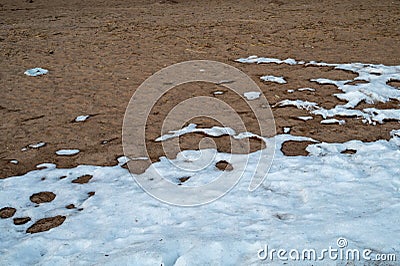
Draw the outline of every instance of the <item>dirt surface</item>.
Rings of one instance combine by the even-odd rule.
[[[233,62],[237,58],[255,55],[285,59],[289,57],[299,60],[338,63],[357,62],[400,65],[400,2],[396,0],[383,1],[361,0],[329,1],[325,0],[272,1],[117,1],[90,0],[86,1],[2,0],[0,6],[0,178],[23,174],[43,162],[54,162],[60,167],[72,167],[80,164],[115,165],[117,157],[122,155],[121,132],[125,109],[134,91],[147,77],[164,67],[182,61],[197,59],[206,59],[220,61],[241,69],[259,85],[271,105],[283,99],[305,99],[321,103],[322,107],[330,108],[340,102],[332,95],[339,91],[333,86],[311,83],[308,79],[321,77],[335,79],[353,78],[354,74],[329,68],[277,65],[249,65]],[[356,119],[348,119],[344,126],[320,124],[320,116],[306,122],[298,120],[297,116],[308,115],[306,111],[289,107],[273,109],[277,133],[282,133],[283,126],[290,126],[292,135],[310,136],[319,141],[342,142],[352,139],[368,141],[389,137],[390,130],[399,127],[399,122],[389,122],[379,126],[367,125]],[[161,119],[175,101],[163,99],[149,118],[147,141],[153,159],[164,154],[153,138],[158,137]],[[175,90],[165,97],[178,100],[190,96],[193,91],[200,95],[212,96],[212,91],[224,89],[193,84]],[[259,81],[259,77],[266,74],[286,77],[288,83],[282,85]],[[192,134],[181,138],[182,149],[197,148],[200,135],[193,139]],[[50,70],[46,76],[30,77],[23,74],[26,69],[40,67]],[[250,112],[243,107],[242,116],[249,130],[256,133],[255,122]],[[239,109],[243,105],[227,92],[217,96]],[[80,153],[73,156],[57,156],[54,152],[60,149],[81,149]],[[316,92],[296,92],[289,94],[286,90],[310,86],[317,88]],[[42,141],[46,143],[42,148],[21,151],[22,148]],[[73,122],[78,115],[92,115],[86,122]],[[229,141],[221,140],[217,147],[223,151]],[[398,107],[398,102],[379,106],[383,108]],[[206,120],[201,126],[212,126]],[[392,81],[393,86],[399,86],[399,81]],[[13,159],[19,160],[18,164],[9,163]],[[363,104],[356,108],[364,108],[369,105]]]
[[[13,221],[15,225],[22,225],[30,221],[32,219],[29,217],[22,217],[18,218],[14,218]]]
[[[51,229],[59,226],[64,222],[66,218],[65,216],[57,215],[57,216],[45,218],[41,219],[37,221],[25,231],[28,233],[32,233],[30,234],[37,233],[47,231]]]
[[[89,182],[92,178],[94,176],[90,175],[85,175],[81,176],[71,181],[73,183],[81,184],[85,184]]]
[[[0,218],[2,219],[6,219],[11,217],[15,214],[16,210],[15,208],[9,207],[4,207],[0,209]]]
[[[52,192],[47,191],[36,193],[35,193],[30,196],[30,201],[38,204],[42,203],[46,203],[50,202],[54,200],[56,196],[57,195]]]

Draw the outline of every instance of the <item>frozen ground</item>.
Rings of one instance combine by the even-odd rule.
[[[395,254],[398,261],[385,264],[367,261],[365,265],[398,265],[400,258],[400,130],[392,130],[390,139],[366,143],[354,140],[344,143],[316,143],[308,146],[309,156],[286,157],[280,149],[283,142],[290,140],[311,140],[286,134],[278,135],[271,139],[265,139],[266,143],[276,142],[275,157],[267,178],[257,190],[249,193],[248,186],[257,160],[250,160],[242,179],[227,195],[216,201],[206,205],[190,208],[176,207],[159,202],[141,190],[127,170],[121,167],[127,158],[121,157],[117,166],[99,166],[83,165],[69,169],[61,169],[52,164],[39,164],[38,169],[21,176],[0,180],[0,207],[12,207],[17,210],[13,218],[30,217],[31,221],[21,225],[14,225],[12,218],[0,220],[0,265],[40,264],[45,265],[63,264],[106,265],[242,265],[259,264],[280,265],[284,262],[275,257],[261,261],[258,257],[259,250],[267,245],[269,249],[300,250],[315,249],[319,257],[324,249],[334,248],[344,252],[348,250],[371,250],[370,259],[381,253]],[[359,101],[384,102],[399,98],[399,90],[386,84],[388,79],[398,79],[399,67],[393,67],[358,64],[333,65],[350,68],[370,83],[348,86],[342,82],[333,81],[343,92],[342,98],[348,100],[348,104],[341,107],[344,112],[352,112]],[[237,171],[242,157],[247,159],[247,155],[230,155],[207,150],[203,152],[215,156],[209,166],[194,174],[188,170],[177,169],[165,159],[153,165],[166,173],[171,180],[179,176],[192,175],[187,182],[196,184],[217,174],[219,170],[214,165],[220,159],[227,159],[233,166],[232,175]],[[193,132],[202,132],[212,137],[221,135],[242,136],[228,128],[219,127],[199,129],[194,124],[160,137],[159,142]],[[37,220],[58,215],[67,217],[63,224],[46,232],[31,234],[25,232]],[[292,59],[285,60],[251,57],[239,61],[251,63],[269,63],[306,64]],[[384,122],[387,117],[384,109],[369,113],[364,109],[359,116],[372,122]],[[30,198],[32,194],[45,191],[53,192],[57,196],[50,203],[33,203]],[[282,101],[280,105],[292,105],[309,110],[311,115],[318,109],[318,103],[299,101]],[[198,151],[183,151],[175,161],[176,165],[191,164],[184,158],[193,157],[199,158]],[[311,262],[315,265],[345,265],[344,261],[330,259],[327,254],[324,260]],[[93,176],[87,183],[71,182],[82,176]],[[340,237],[346,239],[348,245],[340,249],[337,241]],[[340,123],[327,114],[327,123]],[[309,260],[295,265],[310,265]],[[258,152],[250,154],[250,158],[257,158]],[[381,84],[378,89],[370,84]],[[355,261],[356,266],[365,264]],[[397,114],[398,108],[390,111]],[[74,208],[65,208],[72,203]],[[289,258],[288,265],[294,265]]]

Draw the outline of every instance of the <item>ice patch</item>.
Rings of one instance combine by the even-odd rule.
[[[287,83],[285,79],[282,77],[278,77],[270,75],[268,75],[260,77],[261,80],[266,81],[273,82],[281,84],[283,84]]]
[[[74,121],[77,122],[83,122],[87,120],[90,116],[91,115],[79,115],[81,116],[77,116]]]
[[[283,130],[284,134],[289,134],[291,130],[291,128],[289,127],[284,127]]]
[[[259,64],[264,63],[273,63],[280,64],[285,63],[283,64],[295,65],[299,63],[295,60],[290,58],[283,60],[278,59],[274,58],[269,58],[253,56],[249,56],[248,58],[241,58],[236,60],[237,62],[244,63],[255,63]]]
[[[316,90],[313,88],[300,88],[296,90],[301,91],[310,91],[314,92]]]
[[[57,151],[56,150],[56,154],[60,156],[70,156],[78,154],[81,151],[77,149],[62,149]]]
[[[326,120],[322,120],[321,123],[322,124],[333,124],[337,123],[337,124],[341,125],[345,124],[345,120],[331,119],[324,119]]]
[[[171,131],[167,134],[161,136],[156,139],[155,141],[160,142],[158,141],[163,141],[181,136],[185,134],[194,133],[202,133],[206,134],[210,136],[217,137],[225,135],[233,136],[237,134],[236,133],[232,128],[215,126],[211,128],[197,128],[196,124],[191,123],[186,127],[183,128],[179,130]]]
[[[272,107],[274,107],[278,106],[279,107],[294,106],[298,108],[298,109],[302,109],[310,111],[319,108],[317,104],[318,103],[305,101],[299,100],[284,100],[277,103]]]
[[[40,142],[33,144],[29,144],[28,147],[34,149],[38,149],[45,146],[47,144],[44,142]]]
[[[308,121],[308,120],[312,120],[314,118],[311,116],[298,116],[297,118],[301,120]]]
[[[41,68],[31,68],[33,69],[29,69],[24,72],[25,75],[31,76],[35,77],[36,76],[44,75],[48,73],[48,70]]]
[[[259,98],[261,94],[260,92],[246,92],[245,91],[244,96],[247,100],[254,100]]]

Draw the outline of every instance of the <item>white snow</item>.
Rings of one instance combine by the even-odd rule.
[[[278,106],[279,107],[294,106],[298,108],[298,109],[302,109],[310,111],[319,108],[317,104],[318,103],[305,101],[299,100],[282,100],[274,105],[274,107]]]
[[[48,73],[48,70],[41,68],[31,68],[33,69],[29,69],[24,72],[25,75],[32,76],[37,76],[44,75]]]
[[[338,105],[331,109],[327,109],[320,107],[317,103],[313,102],[306,101],[300,100],[282,100],[274,105],[273,107],[279,107],[294,106],[300,109],[308,110],[311,114],[316,115],[320,115],[324,118],[330,118],[336,116],[340,116],[351,117],[355,116],[363,119],[364,123],[375,124],[377,122],[381,124],[388,120],[396,120],[400,121],[400,109],[386,109],[366,108],[362,110],[350,109],[345,108],[343,105]]]
[[[308,121],[308,120],[312,120],[314,118],[311,116],[298,116],[297,118],[301,120]]]
[[[14,159],[13,159],[9,161],[9,162],[13,164],[17,164],[20,162],[18,160]]]
[[[255,63],[259,64],[264,63],[273,63],[280,64],[285,63],[283,64],[295,65],[300,63],[295,60],[290,58],[289,58],[285,60],[281,60],[274,58],[269,58],[253,56],[249,56],[248,58],[241,58],[236,60],[237,62],[244,63]]]
[[[286,134],[290,133],[291,129],[290,127],[283,127],[283,132]]]
[[[293,93],[295,91],[292,89],[287,90],[288,93]]]
[[[343,92],[334,95],[339,99],[348,102],[343,105],[338,105],[329,110],[323,108],[313,111],[313,114],[319,114],[325,118],[329,118],[338,115],[351,117],[356,116],[363,119],[364,122],[372,124],[382,123],[386,120],[400,120],[400,109],[379,110],[370,108],[359,110],[352,109],[362,102],[373,104],[379,102],[384,103],[393,100],[400,101],[400,91],[387,83],[394,80],[400,80],[400,66],[389,66],[373,64],[352,63],[344,64],[333,64],[321,62],[310,61],[306,66],[333,67],[339,70],[350,71],[359,75],[352,80],[332,80],[323,77],[309,80],[321,84],[327,84],[335,86]],[[300,64],[295,60],[282,60],[274,58],[268,58],[253,56],[246,58],[241,58],[235,61],[245,63],[284,63],[290,65]],[[308,90],[312,88],[300,88],[298,90]],[[357,81],[362,81],[362,83],[348,84]]]
[[[310,88],[306,87],[308,88],[300,88],[296,90],[301,91],[310,91],[314,92],[316,90],[314,88]]]
[[[46,143],[44,142],[40,142],[33,144],[29,144],[28,147],[34,149],[38,149],[46,145]]]
[[[245,91],[244,96],[247,100],[254,100],[259,98],[261,94],[260,92],[246,92]]]
[[[60,156],[70,156],[78,154],[81,151],[77,149],[62,149],[57,151],[56,150],[56,154]]]
[[[273,82],[281,84],[283,84],[287,83],[285,79],[282,77],[278,77],[270,75],[268,75],[260,77],[261,80],[266,81]]]
[[[79,115],[81,116],[77,116],[74,121],[77,122],[83,122],[89,118],[91,116],[89,115]]]
[[[322,120],[321,123],[322,124],[333,124],[337,123],[337,124],[341,125],[345,124],[345,120],[331,119],[324,119],[326,120]]]
[[[212,93],[215,95],[221,95],[225,92],[221,91],[216,91]]]
[[[371,249],[374,253],[400,253],[400,229],[398,225],[400,209],[400,136],[400,130],[392,131],[392,139],[367,143],[352,141],[341,143],[320,143],[308,146],[309,156],[288,157],[283,155],[280,148],[283,141],[308,139],[289,135],[277,135],[275,139],[277,143],[275,159],[265,182],[251,194],[247,188],[248,177],[256,163],[250,160],[250,167],[237,186],[224,197],[210,204],[192,208],[177,207],[161,203],[143,192],[130,175],[120,164],[115,166],[97,166],[83,165],[69,169],[56,168],[54,164],[43,164],[44,169],[32,171],[24,175],[0,180],[0,201],[2,205],[17,208],[16,217],[30,216],[33,220],[23,225],[14,225],[11,219],[0,219],[0,251],[2,263],[8,265],[33,264],[52,265],[56,264],[147,265],[203,265],[208,263],[222,265],[241,265],[260,264],[256,253],[267,244],[270,249],[302,249],[313,248],[320,251],[330,246],[337,248],[336,240],[341,236],[347,239],[349,249]],[[32,235],[24,233],[26,229],[39,219],[62,214],[67,217],[62,225],[49,231]],[[37,206],[28,199],[33,194],[42,191],[51,191],[57,195],[54,201]],[[173,170],[169,161],[163,160],[155,164],[161,169],[185,176],[189,172]],[[94,175],[88,184],[73,184],[71,180],[86,174]],[[217,173],[215,168],[211,167],[202,170],[198,177],[210,178]],[[242,163],[242,155],[233,155],[232,160],[233,167]],[[326,258],[319,265],[344,265]],[[346,149],[357,150],[356,155],[342,154]],[[67,204],[74,204],[77,209],[65,209]],[[228,155],[218,152],[218,160]],[[95,196],[87,197],[89,191],[95,191]],[[282,264],[275,258],[271,265]],[[175,161],[182,160],[186,156],[178,156]],[[296,265],[309,265],[308,261]],[[257,157],[257,152],[250,155]],[[190,153],[199,151],[184,151]]]
[[[211,128],[197,128],[196,124],[191,123],[188,126],[183,128],[179,130],[170,131],[169,134],[167,134],[163,135],[159,137],[154,141],[163,141],[177,137],[178,137],[185,134],[192,133],[204,133],[211,136],[216,137],[227,135],[232,136],[236,135],[236,133],[232,128],[215,126]]]

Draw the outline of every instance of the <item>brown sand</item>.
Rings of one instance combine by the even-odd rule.
[[[135,89],[150,75],[164,67],[182,61],[197,59],[209,59],[227,63],[244,71],[260,86],[271,105],[285,98],[315,101],[328,108],[340,102],[332,94],[338,92],[335,87],[310,83],[308,79],[321,77],[339,79],[353,78],[355,74],[326,68],[278,65],[247,65],[234,62],[236,58],[257,55],[284,59],[289,57],[307,61],[313,60],[335,63],[360,62],[399,65],[400,51],[400,6],[398,1],[347,0],[343,1],[277,1],[129,1],[125,0],[113,1],[96,0],[80,1],[5,0],[0,3],[0,126],[0,178],[23,174],[43,162],[54,162],[60,167],[71,167],[80,164],[114,165],[117,157],[122,155],[121,130],[125,109]],[[364,125],[360,120],[348,119],[344,126],[320,124],[320,116],[307,123],[294,118],[308,113],[292,107],[273,109],[277,133],[282,133],[282,126],[290,126],[294,135],[310,136],[320,141],[343,142],[352,139],[371,141],[382,138],[387,139],[391,129],[400,127],[398,122],[389,122],[379,126]],[[164,153],[152,140],[159,136],[160,122],[174,102],[163,100],[149,118],[147,142],[151,149],[151,157],[156,159]],[[173,91],[164,97],[177,100],[190,96],[193,91],[209,97],[216,87],[193,84]],[[288,83],[283,85],[260,82],[259,77],[266,74],[286,76]],[[182,149],[197,148],[200,136],[193,134],[181,138]],[[50,70],[50,74],[40,77],[27,77],[22,72],[33,67],[42,67]],[[82,151],[74,156],[56,156],[55,151],[63,148],[77,148]],[[256,131],[254,118],[244,107],[242,116],[251,131]],[[237,108],[242,104],[227,92],[219,97]],[[310,86],[317,88],[317,92],[296,92],[289,95],[286,90]],[[39,149],[32,149],[22,152],[20,148],[43,140],[47,145]],[[220,138],[217,145],[220,150],[229,149],[229,139]],[[83,123],[72,122],[77,115],[93,115]],[[302,154],[304,144],[291,147],[293,154]],[[379,105],[383,108],[398,106],[398,102]],[[19,165],[10,164],[10,159],[18,159]],[[202,126],[212,126],[211,122],[203,121]],[[393,86],[399,86],[399,82],[393,82]],[[369,106],[364,103],[360,108]]]

